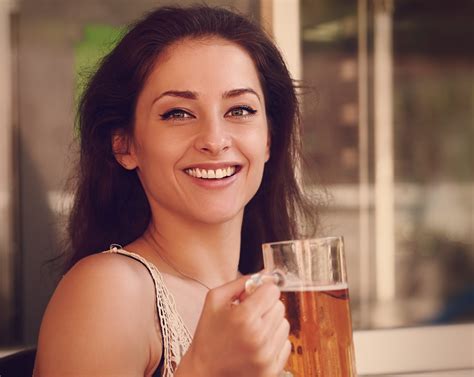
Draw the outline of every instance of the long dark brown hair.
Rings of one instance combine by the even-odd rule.
[[[243,47],[254,61],[264,93],[266,114],[268,119],[271,138],[270,160],[266,164],[261,185],[256,194],[245,208],[242,228],[240,261],[239,268],[242,273],[252,272],[261,267],[261,242],[284,240],[301,236],[297,220],[306,224],[316,224],[314,208],[301,192],[295,174],[295,163],[300,160],[299,116],[298,103],[295,87],[280,53],[264,30],[257,24],[237,13],[225,9],[206,6],[184,7],[163,7],[153,11],[132,26],[115,48],[104,58],[85,90],[79,105],[77,122],[79,130],[80,150],[75,187],[75,198],[68,226],[70,257],[67,264],[68,268],[85,256],[107,249],[111,243],[128,244],[142,235],[150,222],[151,214],[150,207],[136,172],[126,170],[117,163],[112,148],[111,140],[113,133],[119,131],[129,135],[133,133],[135,108],[138,96],[160,53],[174,42],[187,38],[217,36]]]

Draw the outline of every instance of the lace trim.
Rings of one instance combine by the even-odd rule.
[[[162,276],[158,269],[144,258],[137,254],[124,250],[120,245],[112,244],[109,250],[103,253],[113,253],[125,255],[137,260],[143,264],[149,271],[155,284],[156,303],[163,341],[163,377],[173,377],[174,373],[182,358],[191,344],[192,338],[181,317],[177,310],[174,298],[170,291],[167,289]]]

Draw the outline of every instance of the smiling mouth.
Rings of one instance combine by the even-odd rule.
[[[211,169],[189,168],[184,170],[185,173],[193,177],[203,179],[221,179],[230,177],[236,174],[240,170],[240,166],[228,166],[230,167],[215,169]]]

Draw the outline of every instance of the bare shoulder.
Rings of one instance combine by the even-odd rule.
[[[156,326],[155,298],[153,283],[145,269],[141,264],[129,258],[114,254],[105,253],[92,255],[78,262],[61,280],[46,310],[40,331],[36,369],[39,375],[44,376],[67,375],[65,374],[95,376],[108,374],[113,375],[142,376],[161,356],[161,350],[156,356],[156,342],[159,336]]]

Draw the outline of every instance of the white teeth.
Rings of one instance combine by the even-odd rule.
[[[234,174],[236,169],[235,166],[230,166],[226,168],[220,168],[215,170],[211,169],[207,169],[191,168],[184,170],[187,174],[193,177],[207,179],[219,179],[231,176]]]

